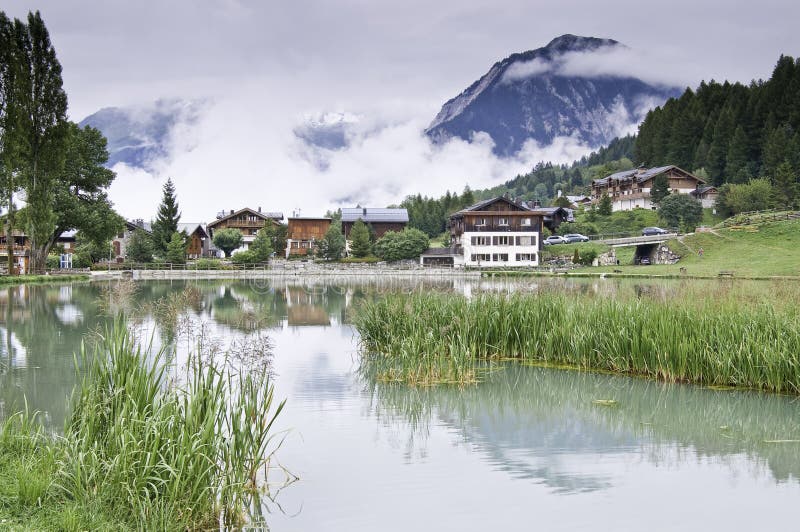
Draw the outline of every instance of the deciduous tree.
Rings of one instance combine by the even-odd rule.
[[[225,228],[214,231],[212,240],[213,244],[218,248],[223,251],[226,257],[230,257],[233,250],[237,249],[242,245],[243,239],[242,233],[238,230],[233,228]]]
[[[660,217],[668,227],[680,227],[686,231],[693,231],[698,224],[702,221],[703,215],[702,204],[687,194],[673,194],[666,197],[661,201],[658,212]]]

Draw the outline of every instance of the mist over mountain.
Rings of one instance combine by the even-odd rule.
[[[175,136],[179,128],[188,128],[195,124],[199,118],[204,105],[203,101],[189,101],[177,99],[160,99],[148,105],[103,108],[83,119],[79,124],[82,127],[89,125],[100,130],[107,139],[109,155],[107,166],[112,167],[118,163],[124,163],[131,167],[151,170],[156,162],[168,156],[175,143]],[[182,135],[181,142],[185,142],[186,137]]]
[[[681,92],[677,87],[649,83],[636,77],[625,58],[632,52],[619,42],[609,39],[564,35],[552,40],[546,47],[511,55],[493,65],[490,70],[459,95],[445,103],[426,131],[430,138],[440,143],[455,137],[470,141],[477,132],[486,132],[495,143],[494,153],[503,156],[514,155],[530,139],[542,146],[549,145],[558,137],[571,137],[591,148],[602,147],[616,137],[632,132],[649,110]]]

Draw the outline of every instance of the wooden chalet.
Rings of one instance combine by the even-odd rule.
[[[560,220],[563,209],[550,212],[530,208],[527,204],[513,200],[507,197],[497,197],[479,202],[455,213],[450,216],[449,224],[451,236],[453,265],[506,267],[535,266],[539,264],[539,254],[541,243],[541,232],[547,215],[552,219]],[[428,264],[446,265],[447,254],[440,252],[428,254]],[[426,254],[421,259],[422,264],[426,265]]]
[[[704,208],[715,208],[716,201],[718,196],[718,191],[716,187],[712,186],[698,186],[697,189],[689,193],[696,199],[699,200]]]
[[[286,254],[287,258],[291,255],[307,255],[311,250],[315,250],[318,241],[322,240],[330,227],[332,222],[332,218],[318,217],[292,217],[288,219]]]
[[[356,208],[345,208],[341,209],[341,217],[343,233],[346,240],[350,240],[350,234],[353,224],[360,219],[370,227],[374,233],[376,238],[379,238],[389,231],[393,231],[398,232],[403,231],[408,223],[409,219],[407,210],[403,208],[376,208],[358,207]]]
[[[195,259],[208,256],[210,248],[210,238],[208,233],[201,223],[178,223],[178,232],[184,232],[188,237],[187,258],[191,259]]]
[[[616,211],[629,210],[636,208],[654,209],[655,205],[650,201],[650,192],[655,178],[661,175],[666,175],[671,193],[689,194],[706,184],[704,180],[674,165],[649,168],[644,167],[615,173],[600,179],[592,180],[592,200],[596,205],[604,194],[608,194],[612,202],[612,210]]]
[[[214,232],[220,229],[231,228],[239,230],[243,236],[243,245],[241,249],[247,249],[254,239],[257,233],[268,224],[280,225],[284,217],[282,213],[278,212],[262,212],[260,207],[256,210],[245,208],[236,211],[232,210],[219,212],[216,220],[207,224],[208,235],[213,238]]]

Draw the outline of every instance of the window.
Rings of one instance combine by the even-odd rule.
[[[517,237],[516,238],[516,244],[519,246],[530,246],[535,245],[534,242],[534,237],[530,236],[519,236]]]
[[[491,260],[491,258],[489,254],[472,254],[471,257],[472,262],[487,262]]]
[[[474,246],[486,246],[491,245],[491,237],[485,236],[472,236],[471,239],[471,244]]]
[[[521,224],[522,226],[527,227],[531,226],[531,218],[523,218],[521,222]]]
[[[516,254],[516,261],[519,262],[529,262],[536,261],[536,254]]]
[[[493,236],[494,244],[494,245],[499,246],[507,246],[512,245],[513,241],[513,237],[509,236],[495,236],[494,238]]]
[[[486,218],[478,218],[476,222],[476,226],[486,226]]]
[[[508,226],[509,224],[509,220],[510,219],[501,217],[501,218],[498,219],[498,225],[501,226]]]
[[[507,252],[502,254],[493,254],[492,256],[492,260],[496,262],[508,262],[508,256]]]
[[[310,242],[306,241],[302,241],[300,244],[302,249],[308,249],[310,246]]]
[[[299,242],[295,241],[291,242],[291,248],[296,249],[300,248],[299,247]]]

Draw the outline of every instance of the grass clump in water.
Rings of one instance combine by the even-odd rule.
[[[30,416],[19,414],[5,422],[0,437],[0,481],[19,477],[18,488],[0,487],[0,520],[40,528],[82,529],[181,530],[210,529],[241,524],[252,498],[262,489],[271,456],[279,444],[271,428],[285,403],[274,404],[273,389],[267,374],[233,375],[224,363],[191,355],[183,379],[171,372],[163,350],[143,349],[133,341],[132,336],[119,321],[105,336],[91,356],[84,351],[80,358],[86,372],[74,393],[73,410],[63,437],[44,434]]]
[[[470,299],[450,294],[424,293],[406,297],[392,296],[360,306],[355,322],[361,338],[364,363],[376,368],[378,375],[392,375],[395,379],[414,384],[422,373],[428,381],[441,382],[469,374],[481,361],[508,358],[652,377],[667,381],[752,388],[777,392],[800,393],[800,310],[797,306],[763,302],[748,305],[734,298],[690,299],[665,301],[653,300],[574,299],[561,295],[483,295]]]

